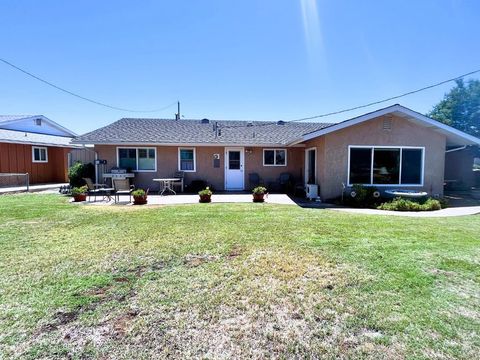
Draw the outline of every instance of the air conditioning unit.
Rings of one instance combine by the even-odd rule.
[[[314,184],[307,184],[305,188],[306,194],[306,198],[310,200],[316,200],[318,197],[318,185]]]

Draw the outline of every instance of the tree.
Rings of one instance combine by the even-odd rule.
[[[470,80],[466,83],[461,79],[456,81],[456,86],[450,90],[438,104],[434,106],[432,110],[427,116],[465,132],[475,136],[480,137],[480,80]]]

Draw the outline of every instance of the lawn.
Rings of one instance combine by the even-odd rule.
[[[389,358],[475,358],[480,352],[480,216],[423,219],[345,214],[333,211],[264,204],[203,204],[162,207],[115,207],[73,206],[65,198],[55,195],[0,196],[0,358],[100,358],[104,359],[161,358]]]

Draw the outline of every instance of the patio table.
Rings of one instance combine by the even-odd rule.
[[[173,190],[172,185],[173,182],[178,182],[182,180],[179,178],[157,178],[152,180],[160,183],[160,188],[162,189],[160,193],[160,195],[163,195],[165,191],[169,191],[176,195],[176,192]]]

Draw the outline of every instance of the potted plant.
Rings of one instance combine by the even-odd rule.
[[[132,195],[134,199],[133,205],[142,205],[147,204],[148,188],[147,191],[146,191],[142,189],[137,189],[132,192]]]
[[[265,187],[259,186],[257,187],[255,187],[252,192],[253,194],[253,202],[264,202],[264,197],[267,192],[267,190]]]
[[[78,187],[74,187],[71,189],[71,193],[74,199],[74,202],[79,202],[86,201],[88,188],[85,184],[84,186]]]
[[[199,201],[201,203],[209,203],[211,202],[211,198],[212,192],[209,187],[206,187],[205,189],[198,192],[200,198]]]

